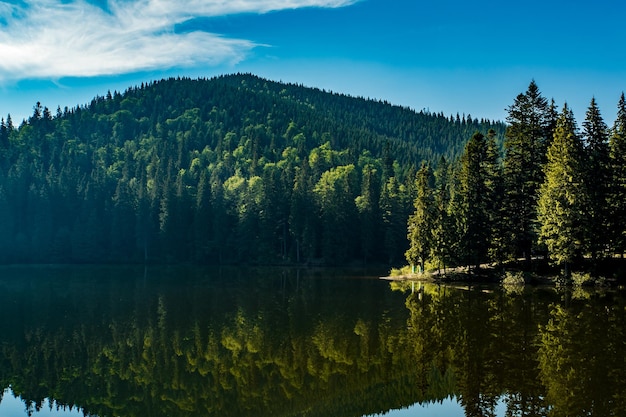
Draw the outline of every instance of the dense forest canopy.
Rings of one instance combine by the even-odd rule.
[[[167,79],[94,98],[88,105],[51,111],[38,102],[31,117],[16,128],[9,114],[0,124],[0,262],[83,262],[308,263],[341,264],[356,262],[400,263],[408,246],[406,229],[415,196],[415,174],[422,161],[457,160],[474,131],[490,132],[501,147],[506,125],[465,115],[447,116],[395,106],[385,102],[352,97],[296,85],[273,82],[246,73],[207,79]]]

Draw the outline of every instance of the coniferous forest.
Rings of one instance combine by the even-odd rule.
[[[94,98],[88,105],[51,111],[38,102],[31,116],[17,127],[9,116],[2,121],[0,139],[0,262],[104,262],[285,263],[347,264],[353,262],[402,263],[407,246],[406,222],[412,207],[415,171],[423,160],[456,159],[472,131],[492,129],[504,133],[505,124],[476,120],[469,115],[446,117],[442,114],[419,113],[383,102],[350,97],[300,86],[268,81],[251,75],[231,75],[206,80],[169,79]]]
[[[445,266],[468,265],[545,255],[564,268],[582,258],[598,260],[623,253],[626,242],[626,105],[622,94],[614,127],[607,127],[593,99],[580,129],[566,103],[560,107],[544,98],[534,82],[509,105],[506,123],[456,115],[435,114],[296,85],[273,82],[246,73],[207,79],[167,79],[94,98],[90,104],[52,111],[37,102],[30,117],[17,127],[8,115],[0,124],[0,262],[64,263],[69,262],[151,262],[227,264],[404,264]]]
[[[442,160],[433,170],[428,163],[423,164],[417,174],[414,209],[409,221],[409,238],[412,244],[406,254],[409,263],[423,267],[428,262],[439,267],[447,265],[465,265],[478,269],[482,263],[525,259],[528,266],[534,257],[540,257],[559,267],[569,276],[572,266],[589,265],[596,269],[601,262],[616,256],[623,258],[626,242],[625,212],[626,196],[626,103],[623,92],[618,103],[617,117],[612,129],[604,122],[595,99],[591,100],[580,131],[572,112],[565,102],[560,111],[553,101],[548,103],[533,80],[526,92],[518,95],[508,110],[507,126],[502,148],[498,148],[495,131],[473,133],[459,159],[452,165]]]

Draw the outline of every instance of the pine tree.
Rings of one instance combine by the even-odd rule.
[[[415,212],[409,217],[408,224],[408,237],[410,248],[405,252],[405,256],[415,273],[415,266],[418,265],[420,274],[425,271],[425,262],[430,258],[433,245],[434,227],[435,214],[434,211],[434,203],[432,189],[432,173],[430,168],[427,164],[423,164],[416,176],[415,182],[417,195],[414,201]]]
[[[459,177],[460,187],[460,199],[461,203],[459,217],[461,221],[461,252],[467,265],[479,268],[481,263],[487,261],[491,244],[492,232],[491,222],[496,217],[495,210],[495,189],[497,166],[498,162],[490,147],[489,143],[483,134],[476,132],[467,144],[464,153],[461,158]]]
[[[9,131],[4,119],[5,118],[2,118],[0,124],[0,145],[5,148],[8,147],[9,142],[8,138],[9,136]]]
[[[6,123],[9,134],[14,131],[15,128],[14,127],[11,116],[12,115],[8,114]]]
[[[211,180],[211,205],[213,209],[213,217],[211,222],[213,225],[213,238],[209,243],[209,250],[215,263],[222,264],[227,260],[226,257],[229,254],[228,239],[235,222],[232,215],[228,211],[228,202],[225,196],[224,184],[215,173]]]
[[[609,201],[610,219],[609,228],[611,241],[614,251],[622,255],[626,249],[626,102],[624,94],[622,93],[618,105],[617,117],[610,135],[609,145],[610,151],[610,160],[612,176],[611,187],[609,191]]]
[[[503,169],[505,193],[504,205],[507,216],[505,220],[509,236],[509,245],[514,256],[522,256],[530,260],[537,232],[535,228],[537,201],[537,191],[543,182],[544,176],[542,168],[545,162],[546,151],[549,145],[553,107],[548,106],[547,100],[542,96],[535,82],[531,81],[526,93],[518,95],[513,105],[509,107],[507,120],[510,125],[505,132]]]
[[[210,182],[208,170],[204,169],[201,172],[196,194],[196,202],[194,212],[193,228],[194,240],[194,255],[195,261],[202,262],[206,262],[209,255],[209,248],[208,243],[212,238],[213,228],[212,221],[213,211],[211,201],[212,197],[211,195]]]
[[[313,257],[316,244],[316,230],[313,219],[314,215],[312,196],[312,187],[310,183],[310,172],[308,160],[304,158],[300,167],[296,170],[290,204],[289,229],[295,242],[295,260],[298,264],[304,259]]]
[[[397,262],[396,255],[401,254],[406,250],[406,218],[404,215],[404,210],[402,198],[403,186],[398,182],[396,177],[392,176],[383,184],[380,199],[380,206],[382,221],[384,250],[388,263],[393,264]]]
[[[548,151],[546,164],[544,168],[545,180],[539,190],[538,213],[538,218],[540,226],[540,241],[547,246],[551,259],[556,264],[564,267],[567,276],[569,272],[569,265],[576,259],[583,255],[583,240],[585,236],[586,212],[589,202],[585,180],[584,158],[582,141],[577,133],[576,123],[570,109],[565,104],[558,120],[553,141]]]
[[[451,185],[450,181],[453,176],[450,173],[452,167],[442,156],[434,172],[434,189],[433,193],[434,207],[432,254],[433,259],[437,264],[439,269],[444,268],[452,261],[452,248],[454,240],[454,217],[449,215],[451,197],[450,192]]]
[[[608,210],[608,197],[611,180],[610,162],[608,141],[609,137],[608,128],[601,115],[594,97],[591,102],[586,114],[586,118],[583,124],[583,137],[585,141],[586,169],[586,176],[585,183],[588,187],[589,197],[588,216],[589,218],[585,241],[594,260],[601,256],[609,242],[608,237],[608,223],[610,214]]]
[[[547,141],[546,146],[546,153],[553,139],[559,116],[558,106],[556,104],[554,99],[551,100],[546,113],[546,131],[545,136]]]
[[[142,257],[144,262],[148,262],[151,251],[151,246],[156,239],[158,227],[158,219],[157,200],[155,196],[150,194],[145,176],[144,174],[138,182],[137,204],[137,209],[135,215],[135,227],[136,247],[140,249]]]
[[[506,218],[503,205],[500,202],[501,196],[504,195],[504,186],[500,150],[497,144],[496,138],[497,134],[493,129],[489,129],[486,139],[486,184],[489,199],[488,204],[488,209],[490,232],[491,235],[489,245],[489,258],[500,262],[505,260],[510,254],[508,246],[508,233],[504,219]]]
[[[379,215],[379,203],[380,181],[378,171],[370,164],[366,164],[362,170],[362,177],[361,194],[356,198],[355,203],[359,213],[360,231],[361,250],[363,255],[364,262],[367,262],[376,252],[377,239],[379,234],[377,228]]]
[[[126,179],[119,179],[112,201],[112,212],[111,227],[109,239],[111,246],[111,254],[114,259],[127,261],[132,260],[135,253],[136,243],[135,228],[134,230],[135,220],[135,210],[136,204],[133,199],[133,195]]]

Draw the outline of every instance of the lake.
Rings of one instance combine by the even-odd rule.
[[[503,290],[493,287],[416,285],[379,280],[375,272],[330,270],[242,268],[43,266],[39,267],[0,267],[0,416],[18,416],[234,416],[390,416],[626,416],[626,293],[620,290],[532,288]]]

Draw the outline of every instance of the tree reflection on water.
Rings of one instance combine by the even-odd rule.
[[[17,267],[4,269],[0,281],[0,383],[38,410],[51,398],[59,405],[77,406],[87,414],[102,416],[358,416],[379,414],[417,404],[433,406],[458,402],[466,416],[494,416],[518,416],[625,415],[625,300],[623,292],[589,293],[583,298],[549,289],[529,289],[511,294],[495,289],[467,289],[428,285],[421,292],[393,291],[386,282],[324,271],[176,268]]]

